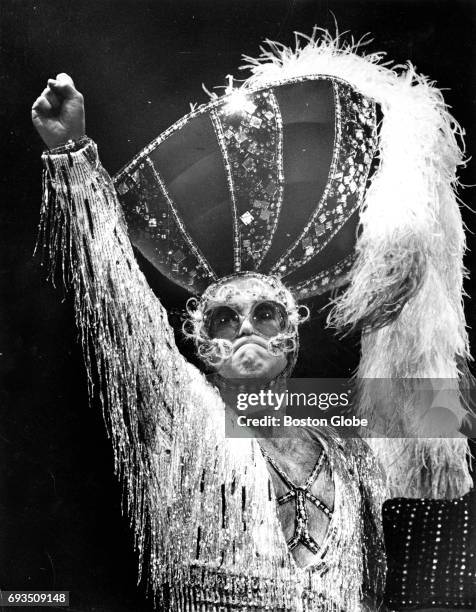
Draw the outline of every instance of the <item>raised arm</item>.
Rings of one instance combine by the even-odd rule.
[[[48,80],[48,87],[34,104],[32,111],[33,122],[49,148],[44,154],[44,187],[40,239],[47,250],[52,269],[61,261],[65,283],[73,285],[77,320],[81,335],[91,385],[97,368],[100,379],[98,389],[107,411],[107,421],[119,455],[134,453],[146,445],[155,450],[157,446],[169,448],[174,407],[184,399],[181,395],[190,375],[206,385],[199,372],[186,363],[175,346],[173,332],[167,321],[167,314],[149,287],[135,260],[120,207],[110,178],[100,164],[95,143],[86,137],[83,98],[67,75],[59,74],[56,80]]]
[[[135,260],[120,207],[110,178],[99,162],[96,144],[85,137],[83,99],[67,75],[58,75],[35,103],[32,110],[33,123],[49,148],[43,155],[44,169],[43,194],[39,240],[48,257],[52,276],[60,265],[64,284],[73,288],[77,323],[81,336],[91,394],[94,386],[102,401],[106,425],[113,444],[116,470],[121,477],[127,496],[128,511],[134,520],[139,551],[151,515],[168,506],[180,485],[180,474],[184,466],[196,465],[196,471],[205,467],[198,457],[207,443],[202,424],[214,422],[209,439],[216,448],[215,436],[224,436],[220,424],[222,405],[219,396],[198,371],[182,357],[175,345],[173,332],[167,320],[167,314],[149,287]],[[189,469],[189,475],[199,481],[194,469]]]
[[[122,215],[111,180],[100,164],[95,144],[84,136],[83,99],[67,75],[58,75],[34,104],[32,112],[34,123],[50,150],[44,154],[44,192],[40,228],[40,239],[54,271],[55,264],[62,266],[64,282],[73,287],[77,322],[81,333],[91,392],[99,372],[98,392],[102,400],[106,422],[114,447],[116,467],[126,491],[127,509],[135,528],[136,545],[150,585],[160,598],[164,583],[179,591],[192,581],[193,564],[212,566],[224,563],[251,573],[261,571],[264,558],[269,578],[275,575],[276,559],[286,555],[285,543],[280,536],[273,502],[265,494],[268,476],[264,461],[252,440],[227,440],[224,436],[224,407],[218,392],[179,353],[164,309],[149,287],[135,260]]]

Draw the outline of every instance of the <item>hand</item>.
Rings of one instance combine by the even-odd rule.
[[[49,79],[48,84],[34,104],[31,111],[33,124],[46,145],[51,149],[63,145],[71,139],[76,140],[85,135],[85,121],[84,100],[82,94],[76,89],[70,76],[64,73],[59,73],[55,79]]]

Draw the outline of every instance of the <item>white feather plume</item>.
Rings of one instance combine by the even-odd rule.
[[[465,494],[472,484],[467,465],[468,445],[458,430],[467,412],[456,390],[466,371],[465,365],[470,358],[462,300],[463,266],[465,239],[456,190],[458,184],[456,170],[464,161],[463,131],[449,112],[441,92],[427,77],[418,74],[411,63],[391,66],[383,53],[360,55],[361,43],[342,43],[338,35],[335,39],[326,31],[315,28],[312,37],[296,34],[296,49],[291,49],[269,40],[258,59],[246,57],[245,67],[252,73],[241,87],[251,89],[272,85],[286,79],[309,75],[331,75],[345,80],[378,104],[383,117],[379,135],[379,167],[371,182],[360,215],[361,231],[356,247],[357,257],[347,289],[336,301],[330,320],[338,328],[362,328],[362,355],[357,375],[361,382],[360,412],[374,422],[385,422],[387,440],[374,440],[374,446],[387,472],[388,482],[393,495],[412,497],[453,497]],[[455,390],[455,400],[447,407],[455,416],[453,432],[444,431],[439,438],[421,438],[418,427],[432,413],[423,414],[417,409],[411,384],[399,386],[400,392],[388,395],[381,404],[363,388],[365,378],[411,378],[448,379]]]

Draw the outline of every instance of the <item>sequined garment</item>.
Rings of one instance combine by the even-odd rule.
[[[238,104],[233,94],[199,107],[178,121],[141,151],[113,180],[126,216],[132,241],[145,257],[164,274],[192,293],[200,294],[213,282],[225,276],[249,270],[280,276],[297,297],[307,297],[324,292],[343,283],[352,264],[356,229],[356,211],[361,207],[377,144],[377,124],[375,104],[343,80],[323,75],[277,81],[273,86],[238,94]]]
[[[455,609],[476,610],[476,545],[475,514],[476,496],[474,492],[453,500],[408,499],[400,498],[386,501],[383,507],[383,518],[387,551],[388,571],[386,590],[386,604],[391,609]]]
[[[173,611],[217,610],[360,611],[362,583],[369,585],[369,591],[380,591],[384,572],[379,519],[383,493],[377,470],[363,443],[330,439],[321,441],[334,479],[335,497],[332,519],[315,565],[304,570],[298,569],[288,549],[276,512],[276,499],[267,495],[270,475],[256,440],[224,438],[224,405],[218,392],[177,350],[165,310],[150,289],[135,260],[111,180],[100,165],[95,144],[89,141],[84,148],[64,154],[45,154],[44,192],[40,237],[53,268],[59,262],[65,284],[73,286],[76,313],[91,388],[99,375],[98,389],[114,451],[116,470],[124,486],[127,511],[134,529],[140,569],[153,593],[158,609]]]

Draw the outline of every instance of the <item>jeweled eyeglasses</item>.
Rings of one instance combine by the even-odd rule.
[[[280,303],[272,301],[258,301],[252,307],[249,313],[245,315],[241,313],[233,307],[225,305],[221,305],[211,308],[205,312],[205,328],[207,335],[211,338],[217,338],[229,340],[234,340],[238,335],[245,319],[249,320],[253,328],[256,333],[267,338],[271,338],[286,330],[289,320],[285,307]]]

